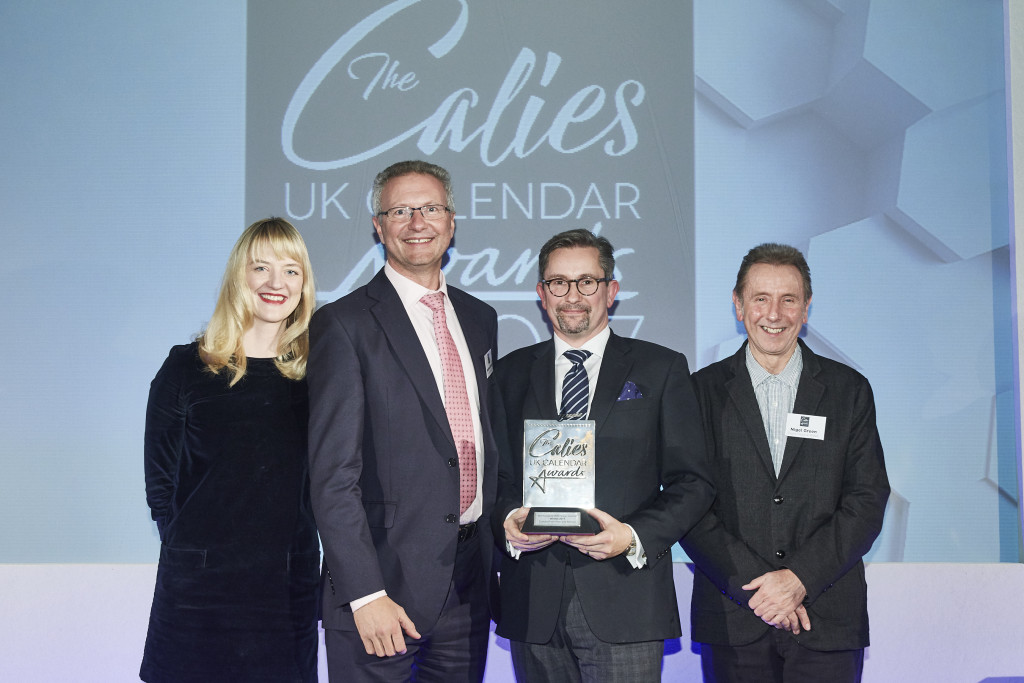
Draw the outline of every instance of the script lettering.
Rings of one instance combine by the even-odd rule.
[[[359,99],[369,101],[374,93],[392,89],[402,93],[420,89],[421,82],[414,71],[399,72],[399,63],[384,52],[369,52],[349,57],[357,44],[396,15],[420,0],[396,0],[361,20],[331,45],[303,78],[289,102],[282,121],[281,144],[286,158],[297,166],[313,170],[334,170],[369,160],[418,135],[417,147],[429,156],[446,144],[450,151],[461,152],[478,142],[480,160],[487,166],[495,167],[511,155],[524,159],[544,146],[563,154],[573,154],[602,143],[604,153],[612,157],[626,154],[638,146],[639,135],[630,111],[642,105],[646,90],[641,82],[627,78],[616,87],[609,103],[608,89],[598,84],[585,85],[565,99],[543,131],[534,133],[549,102],[544,98],[523,92],[531,82],[546,89],[555,79],[563,58],[555,52],[547,51],[542,72],[536,80],[537,57],[533,50],[522,47],[495,93],[483,122],[474,127],[472,115],[482,100],[477,90],[467,86],[457,88],[443,97],[431,115],[400,132],[354,153],[331,160],[307,159],[295,149],[296,131],[305,109],[335,68],[348,59],[346,74],[351,81],[368,80]],[[426,49],[438,60],[444,57],[457,45],[468,25],[468,1],[457,0],[461,10],[446,34]],[[498,141],[498,131],[515,128],[507,141]],[[376,61],[376,69],[364,75],[365,67],[373,67]],[[517,116],[514,127],[508,121]]]
[[[587,444],[578,442],[572,438],[568,438],[561,442],[561,431],[553,428],[544,431],[537,436],[531,444],[528,452],[531,457],[541,457],[549,455],[554,457],[587,456]]]

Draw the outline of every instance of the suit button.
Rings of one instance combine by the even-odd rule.
[[[448,461],[448,466],[451,467],[456,467],[458,463],[456,459],[451,457]]]
[[[452,514],[448,514],[444,520],[448,523],[454,523],[458,520],[457,519],[456,515]]]
[[[775,554],[777,558],[782,559],[784,558],[786,554],[784,550],[777,550]]]
[[[773,503],[777,504],[775,505],[782,504],[784,501],[784,497],[780,495],[778,495],[773,498]]]

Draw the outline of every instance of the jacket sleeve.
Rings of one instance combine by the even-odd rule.
[[[384,589],[384,582],[362,501],[360,478],[362,472],[365,405],[365,391],[359,356],[348,331],[332,311],[321,309],[312,319],[310,327],[310,352],[307,369],[310,404],[309,433],[309,457],[312,505],[337,603],[333,608]]]
[[[745,604],[748,592],[740,588],[752,579],[776,568],[744,541],[732,533],[716,513],[715,507],[724,503],[718,499],[715,504],[680,541],[681,546],[700,571],[721,591],[731,600]],[[716,392],[721,390],[721,378],[709,377],[706,369],[695,375],[694,385],[702,423],[705,447],[709,458],[715,459],[713,467],[717,465],[719,446],[716,440],[716,407],[720,401]]]
[[[508,363],[499,361],[496,366],[495,376],[496,380],[492,399],[493,417],[492,424],[499,454],[496,503],[490,513],[490,522],[495,542],[503,552],[507,550],[504,527],[504,522],[510,512],[522,506],[522,480],[521,427],[517,427],[515,423],[522,424],[520,411],[521,400],[517,406],[516,400],[507,393],[511,388],[508,372]]]
[[[759,556],[755,551],[725,528],[712,509],[680,541],[681,546],[700,571],[720,590],[730,599],[744,604],[750,593],[740,588],[754,578],[775,569],[771,564]]]
[[[175,350],[172,350],[151,383],[147,407],[144,443],[144,467],[147,501],[162,541],[171,516],[173,499],[180,462],[183,456],[186,416],[181,365],[177,360]]]
[[[620,521],[630,524],[643,544],[651,564],[670,554],[671,547],[704,515],[714,500],[714,490],[699,411],[685,355],[673,354],[660,402],[658,453],[660,488],[647,504]]]

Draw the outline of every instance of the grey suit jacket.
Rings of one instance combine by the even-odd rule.
[[[664,347],[611,334],[605,351],[588,419],[596,421],[596,507],[633,526],[647,553],[647,566],[635,570],[623,554],[600,562],[561,543],[512,559],[505,551],[503,521],[523,501],[523,419],[556,419],[554,365],[554,344],[551,340],[513,352],[499,361],[496,372],[507,419],[502,426],[499,498],[491,523],[502,551],[501,578],[501,616],[496,633],[514,640],[543,644],[551,637],[558,615],[567,563],[571,568],[580,602],[593,633],[602,640],[619,643],[660,640],[681,635],[672,572],[671,547],[707,510],[713,496],[699,418],[685,356]],[[633,382],[644,397],[618,401],[627,380]]]
[[[869,645],[863,557],[880,531],[889,490],[870,385],[862,375],[845,365],[813,354],[801,340],[803,363],[793,413],[826,417],[824,440],[789,437],[779,475],[775,475],[763,423],[745,361],[745,343],[735,355],[695,373],[694,379],[718,496],[710,512],[680,542],[696,565],[691,606],[692,638],[700,642],[729,645],[749,644],[769,629],[745,603],[753,593],[739,588],[763,573],[787,567],[803,581],[812,629],[795,636],[802,645],[815,650],[857,649]]]
[[[383,589],[404,608],[421,633],[433,627],[448,593],[455,561],[460,510],[458,456],[441,397],[424,352],[396,290],[381,270],[368,284],[317,311],[310,326],[311,348],[307,374],[310,398],[309,447],[312,502],[323,547],[323,620],[325,628],[355,629],[348,602]],[[477,538],[483,550],[481,572],[493,577],[491,563],[493,542],[487,517],[496,493],[497,448],[491,426],[492,379],[487,374],[497,356],[495,310],[454,287],[447,288],[472,356],[480,395],[480,414],[484,438],[483,511]]]

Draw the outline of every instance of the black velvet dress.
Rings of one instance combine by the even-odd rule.
[[[306,383],[284,378],[270,359],[248,359],[247,374],[230,389],[226,372],[215,376],[206,370],[195,343],[173,348],[151,385],[145,432],[146,496],[162,540],[155,590],[140,677],[146,682],[315,682],[317,678],[317,608],[320,553],[309,495],[307,440],[308,401]]]

